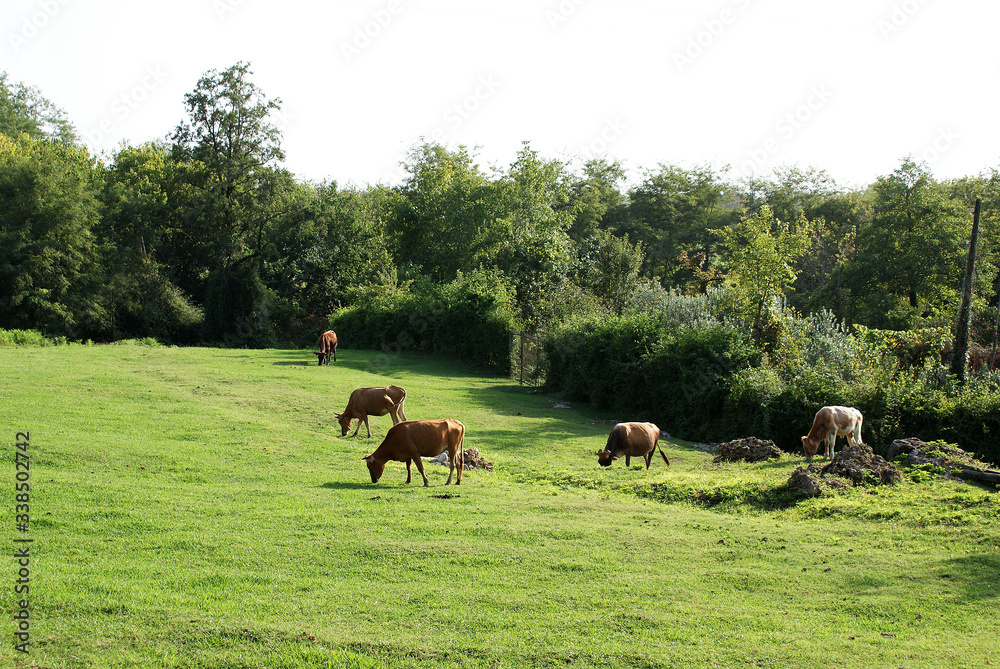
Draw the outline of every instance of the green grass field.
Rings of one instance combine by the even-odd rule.
[[[910,472],[896,488],[858,488],[840,496],[793,501],[782,486],[802,458],[792,454],[774,463],[719,466],[681,440],[665,444],[671,467],[655,457],[651,468],[596,465],[612,420],[640,418],[552,408],[554,399],[434,358],[343,350],[334,366],[318,367],[310,351],[257,351],[129,346],[0,348],[0,430],[3,434],[3,555],[14,556],[16,538],[31,537],[29,653],[16,651],[18,560],[0,561],[0,598],[7,623],[0,625],[0,665],[18,667],[715,667],[977,667],[1000,665],[1000,505],[995,491]],[[466,423],[466,447],[476,447],[496,470],[466,472],[461,486],[444,487],[448,468],[426,465],[432,487],[406,486],[404,464],[391,462],[378,485],[371,485],[362,456],[376,448],[391,423],[388,417],[372,418],[373,439],[341,437],[334,417],[355,387],[392,384],[405,386],[409,419],[452,417]],[[15,527],[16,432],[30,431],[30,532]]]

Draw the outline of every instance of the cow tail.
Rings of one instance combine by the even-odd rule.
[[[669,466],[670,464],[668,459],[659,444],[659,442],[657,442],[657,448],[659,452],[665,463]]]

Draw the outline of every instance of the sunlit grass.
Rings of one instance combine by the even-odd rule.
[[[14,651],[12,635],[0,636],[0,661],[19,667],[435,667],[983,666],[1000,662],[996,611],[1000,561],[997,495],[991,490],[917,475],[892,488],[860,488],[807,501],[783,489],[800,456],[759,464],[712,464],[712,456],[677,440],[665,445],[672,465],[597,467],[612,417],[585,409],[553,409],[554,399],[434,358],[343,350],[336,364],[319,368],[310,352],[126,347],[0,348],[0,430],[6,430],[8,482],[13,483],[13,433],[32,431],[32,648],[26,657]],[[361,458],[376,447],[391,424],[388,417],[372,419],[373,439],[341,438],[334,417],[355,387],[390,383],[406,386],[410,419],[455,417],[467,425],[467,447],[477,447],[496,470],[467,472],[460,487],[444,485],[448,469],[427,465],[432,487],[406,486],[403,463],[391,463],[379,484],[372,486]],[[11,583],[0,585],[4,612],[15,611]],[[4,523],[13,535],[13,498],[7,492]]]

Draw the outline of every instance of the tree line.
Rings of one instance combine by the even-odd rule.
[[[120,147],[112,156],[95,157],[82,145],[71,121],[36,88],[0,77],[0,329],[37,329],[47,335],[104,341],[146,336],[177,343],[270,346],[311,342],[334,314],[434,286],[464,285],[463,301],[502,296],[510,323],[532,332],[581,314],[620,316],[635,304],[660,293],[722,296],[722,313],[745,322],[756,340],[765,342],[774,326],[776,304],[805,315],[826,310],[846,326],[891,330],[951,327],[959,305],[974,200],[983,199],[983,221],[973,305],[973,337],[984,344],[993,338],[1000,262],[995,211],[1000,191],[998,169],[958,179],[936,180],[928,166],[903,157],[895,170],[862,189],[843,189],[822,169],[785,167],[761,179],[733,180],[725,167],[658,164],[631,184],[621,163],[607,157],[579,164],[543,157],[526,142],[508,167],[484,170],[471,149],[420,141],[404,159],[402,184],[350,186],[301,180],[286,169],[276,115],[282,104],[254,85],[250,65],[242,62],[222,71],[209,70],[184,98],[185,116],[161,141]]]

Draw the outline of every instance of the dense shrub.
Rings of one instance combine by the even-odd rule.
[[[6,347],[29,346],[48,346],[53,344],[52,340],[44,336],[36,330],[20,330],[16,329],[8,330],[0,329],[0,346]]]
[[[727,392],[725,380],[737,370],[754,364],[760,357],[740,332],[722,324],[696,329],[673,329],[665,327],[664,319],[649,313],[634,313],[630,315],[601,319],[578,319],[561,325],[548,333],[543,343],[548,387],[565,392],[572,398],[589,402],[599,408],[615,411],[624,419],[654,420],[664,429],[689,439],[720,434],[721,411]]]
[[[508,285],[496,274],[489,272],[475,272],[467,275],[461,274],[452,282],[444,285],[422,282],[403,290],[373,294],[369,300],[336,312],[330,317],[330,327],[336,331],[342,347],[381,350],[390,354],[405,350],[421,351],[444,354],[504,374],[510,372],[509,341],[510,332],[515,327],[513,294]]]

